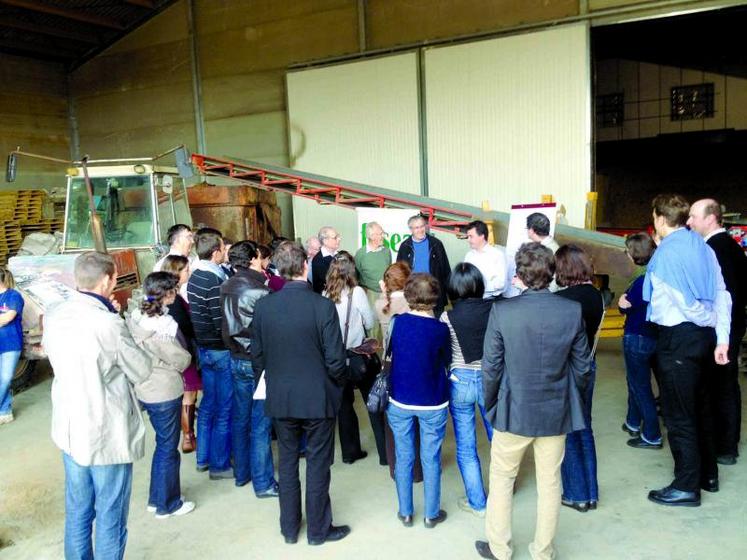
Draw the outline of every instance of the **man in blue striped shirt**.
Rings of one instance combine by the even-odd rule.
[[[718,491],[718,473],[712,428],[713,414],[709,407],[710,380],[705,374],[710,360],[722,364],[727,363],[732,299],[726,289],[718,262],[713,251],[700,236],[685,227],[689,214],[689,204],[679,195],[658,195],[653,202],[653,219],[656,232],[662,240],[648,266],[643,288],[643,299],[650,302],[647,319],[658,326],[657,358],[663,419],[668,431],[668,439],[674,460],[675,479],[669,486],[649,492],[649,500],[668,506],[700,506],[700,489],[712,492]]]
[[[225,245],[220,231],[210,228],[201,228],[196,235],[196,248],[199,259],[195,264],[187,286],[188,301],[198,349],[203,383],[203,395],[197,420],[197,471],[209,471],[210,480],[234,477],[230,462],[231,449],[229,428],[233,395],[233,389],[230,353],[223,342],[221,329],[222,315],[220,296],[220,286],[226,279],[226,274],[221,265],[225,259]]]

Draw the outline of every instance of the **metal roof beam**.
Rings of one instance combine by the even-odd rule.
[[[113,19],[80,10],[62,8],[49,4],[42,3],[34,0],[0,0],[1,4],[15,7],[39,13],[43,13],[102,27],[123,31],[126,27],[121,23]]]
[[[78,31],[61,29],[57,27],[23,21],[16,18],[6,17],[0,17],[0,27],[4,27],[43,35],[50,36],[91,44],[99,44],[99,38],[92,34],[84,33]]]
[[[129,4],[149,9],[154,9],[154,5],[152,0],[125,0],[126,3]]]

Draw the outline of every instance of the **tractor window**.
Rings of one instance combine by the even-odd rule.
[[[102,223],[108,248],[138,247],[154,245],[153,215],[150,179],[149,175],[125,176],[91,178],[96,211]],[[65,234],[65,248],[70,249],[89,249],[94,247],[91,231],[89,215],[89,203],[84,178],[71,178]]]
[[[158,214],[161,243],[166,243],[168,229],[172,226],[178,223],[192,225],[191,217],[187,200],[186,191],[183,180],[177,176],[168,176],[168,180],[164,180],[164,177],[156,175],[156,180],[158,207]]]

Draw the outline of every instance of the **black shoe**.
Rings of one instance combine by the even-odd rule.
[[[701,504],[700,491],[689,492],[681,491],[676,489],[671,486],[668,486],[659,490],[653,490],[649,492],[648,499],[660,505],[690,507],[699,507]]]
[[[626,432],[634,438],[639,436],[640,435],[640,431],[638,430],[634,430],[628,427],[627,424],[623,423],[621,427],[622,431]]]
[[[562,505],[573,509],[581,513],[585,513],[589,511],[590,507],[588,502],[575,502],[561,498],[561,503]]]
[[[296,544],[298,540],[298,535],[294,535],[296,536],[284,536],[285,543],[288,544]]]
[[[198,464],[196,467],[197,472],[205,472],[209,470],[209,465],[205,465],[203,466]]]
[[[592,501],[588,502],[588,509],[591,510],[596,510],[597,508],[598,502],[596,501]]]
[[[255,494],[258,499],[276,498],[279,497],[279,488],[277,484],[273,484],[269,489]]]
[[[446,520],[447,516],[447,512],[443,510],[439,510],[438,515],[433,518],[424,518],[424,526],[430,529],[434,528],[440,523]]]
[[[251,482],[251,479],[247,479],[249,480],[241,481],[236,481],[235,484],[236,487],[242,487],[246,485],[250,482]]]
[[[346,464],[352,464],[358,460],[365,459],[368,455],[366,451],[361,451],[360,454],[350,459],[343,459],[343,463]]]
[[[647,442],[639,436],[627,441],[627,445],[634,448],[641,449],[655,449],[657,450],[662,449],[663,445],[662,443],[655,444]]]
[[[215,480],[234,479],[234,474],[233,469],[228,469],[223,471],[213,472],[209,472],[209,480]]]
[[[491,560],[499,560],[492,553],[489,546],[489,543],[485,541],[475,541],[475,547],[479,555],[483,558]]]
[[[413,525],[413,517],[412,515],[408,515],[404,516],[398,513],[397,516],[398,518],[402,523],[405,527],[412,527]]]
[[[728,466],[736,464],[737,460],[735,455],[720,455],[718,456],[717,457],[717,463],[721,465],[726,465]]]
[[[351,530],[349,526],[345,525],[339,526],[333,526],[331,525],[327,534],[323,539],[308,539],[308,544],[315,546],[321,545],[327,542],[332,542],[341,540],[350,534]]]
[[[701,482],[700,487],[703,490],[711,493],[715,493],[719,491],[719,482],[718,478],[714,478],[710,479],[707,479]]]

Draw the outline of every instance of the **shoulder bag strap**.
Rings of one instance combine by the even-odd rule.
[[[352,291],[349,290],[348,297],[345,326],[344,331],[344,338],[343,343],[346,350],[347,348],[347,343],[349,327],[350,318],[352,306]]]
[[[591,357],[594,358],[595,356],[599,340],[602,332],[603,324],[606,314],[606,309],[604,306],[604,300],[602,297],[602,308],[603,310],[599,326],[595,335],[592,349],[591,350]]]

